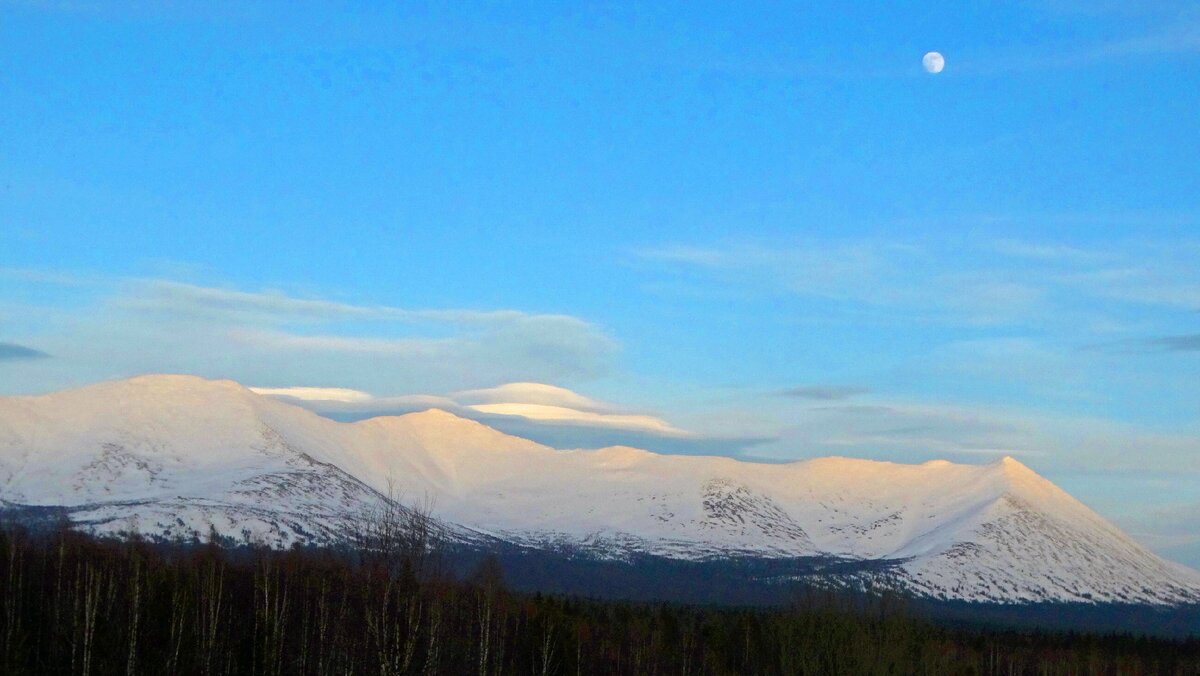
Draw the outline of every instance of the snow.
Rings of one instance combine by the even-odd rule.
[[[1103,518],[1013,458],[982,466],[938,461],[913,466],[833,456],[781,465],[744,462],[729,458],[662,455],[630,447],[559,451],[438,409],[349,423],[336,422],[230,382],[183,376],[145,376],[36,397],[0,397],[0,501],[17,505],[66,506],[79,524],[99,532],[138,531],[171,537],[193,537],[214,527],[229,537],[279,544],[337,539],[348,518],[388,493],[410,502],[431,502],[436,516],[465,532],[485,533],[533,546],[578,546],[607,557],[637,551],[687,558],[719,556],[829,556],[894,562],[890,582],[933,597],[1004,601],[1077,600],[1171,603],[1200,599],[1200,574],[1151,554]]]

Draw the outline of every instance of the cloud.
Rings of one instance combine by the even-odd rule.
[[[507,433],[527,438],[558,448],[594,448],[616,445],[633,446],[666,453],[739,455],[752,446],[769,441],[768,436],[705,435],[683,429],[659,417],[590,398],[565,388],[541,383],[519,382],[490,388],[453,392],[445,395],[423,394],[377,397],[362,391],[343,388],[309,387],[250,388],[257,392],[281,399],[337,420],[350,421],[385,415],[399,415],[434,408],[479,421]]]
[[[518,321],[531,315],[513,310],[424,309],[418,310],[379,305],[369,306],[317,299],[297,298],[278,291],[250,292],[223,288],[207,287],[166,280],[135,280],[129,285],[131,292],[118,300],[119,304],[135,310],[184,315],[232,318],[253,322],[266,321],[328,321],[342,319],[359,319],[416,323],[425,322],[478,325]],[[562,320],[571,318],[559,315],[541,315]]]
[[[0,342],[0,361],[7,361],[44,359],[50,357],[48,353],[32,348],[14,343]]]
[[[1027,408],[886,399],[870,404],[814,402],[788,411],[789,424],[772,435],[776,438],[753,448],[755,456],[775,460],[841,455],[904,462],[921,462],[938,458],[977,463],[979,456],[997,458],[1007,454],[1032,460],[1033,469],[1045,473],[1082,471],[1120,473],[1135,471],[1159,471],[1200,476],[1200,438],[1187,429],[1167,432],[1135,424],[1089,416],[1031,410]]]
[[[522,382],[506,384],[491,388],[468,390],[455,393],[456,400],[469,405],[514,403],[515,404],[529,404],[571,408],[576,410],[600,413],[614,410],[613,406],[584,396],[565,388],[539,383]]]
[[[454,346],[454,339],[402,338],[373,338],[333,335],[307,335],[278,331],[266,331],[233,329],[227,335],[235,341],[251,347],[280,352],[328,352],[399,357],[434,357],[441,348]]]
[[[382,305],[363,305],[283,293],[212,287],[158,279],[118,279],[77,287],[59,287],[59,305],[41,307],[36,328],[43,348],[60,357],[34,369],[26,368],[3,384],[9,392],[39,392],[83,381],[109,379],[149,372],[188,373],[275,386],[330,384],[365,391],[443,391],[492,383],[551,380],[565,382],[595,378],[611,371],[619,344],[597,325],[574,316],[507,309],[444,308],[416,309]]]
[[[1127,261],[1114,265],[1064,273],[1054,280],[1085,294],[1138,305],[1196,310],[1200,309],[1200,270],[1190,268],[1191,263],[1164,252],[1160,261],[1152,262],[1139,260]],[[1200,251],[1193,248],[1192,255],[1200,255]]]
[[[564,407],[522,403],[475,404],[468,407],[479,412],[496,416],[514,416],[543,423],[576,425],[613,428],[649,432],[666,436],[688,436],[690,434],[654,416],[598,413]]]
[[[1096,61],[1117,59],[1138,56],[1151,56],[1200,53],[1200,22],[1193,17],[1189,20],[1182,21],[1176,17],[1162,29],[1142,35],[1109,42],[1090,51],[1085,57]]]
[[[1112,325],[1111,317],[1137,309],[1200,309],[1200,269],[1194,263],[1200,255],[1200,240],[1118,242],[1105,248],[1087,248],[1066,243],[984,238],[962,241],[946,238],[902,241],[873,238],[727,241],[703,244],[668,244],[632,252],[661,288],[670,288],[663,280],[690,282],[693,291],[720,297],[732,291],[751,297],[773,298],[790,296],[811,301],[812,311],[827,319],[839,314],[876,322],[916,322],[963,326],[1043,326],[1057,324],[1065,328]]]
[[[1200,351],[1200,334],[1166,336],[1149,339],[1144,343],[1149,347],[1171,352],[1195,352]]]
[[[783,396],[823,401],[829,401],[842,400],[869,393],[871,388],[853,386],[813,385],[811,386],[803,386],[786,389],[780,392]]]
[[[788,243],[740,242],[724,242],[719,245],[703,246],[673,244],[634,251],[634,255],[643,260],[664,264],[674,271],[693,270],[712,277],[719,281],[759,290],[781,290],[796,294],[887,303],[895,298],[896,287],[876,283],[898,272],[904,261],[921,258],[924,253],[919,247],[878,240],[808,241]]]
[[[1173,353],[1200,352],[1200,334],[1179,334],[1144,338],[1131,338],[1086,345],[1080,350],[1089,351],[1097,351],[1128,355],[1143,355],[1157,353]]]
[[[938,377],[946,385],[946,379],[967,379],[996,385],[1017,383],[1038,391],[1060,391],[1069,386],[1079,386],[1083,382],[1086,369],[1076,352],[1057,349],[1033,338],[1006,336],[955,341],[944,343],[920,360],[916,360],[904,371],[914,377]]]
[[[1037,456],[1044,452],[1032,425],[1016,416],[1010,417],[959,406],[891,402],[871,405],[841,404],[810,406],[794,413],[795,424],[782,432],[780,441],[771,445],[775,448],[789,448],[806,456],[837,455],[863,456],[920,461],[931,459],[961,459],[981,455],[1000,457],[1004,455]]]
[[[1050,242],[1035,242],[1013,239],[1000,239],[994,241],[992,246],[996,252],[1009,256],[1051,262],[1069,261],[1074,262],[1083,262],[1103,260],[1106,256],[1102,253],[1079,247]]]
[[[584,396],[565,388],[539,383],[522,382],[507,384],[492,388],[463,391],[450,395],[459,403],[476,412],[493,416],[515,417],[544,424],[608,428],[671,437],[683,438],[696,436],[655,416],[622,410],[619,406]]]
[[[436,408],[470,418],[469,410],[447,396],[421,394],[378,397],[362,391],[343,388],[311,387],[294,387],[270,388],[250,387],[253,391],[294,404],[338,421],[353,421],[382,416],[394,416]],[[304,392],[303,396],[293,396],[296,391]]]
[[[1200,502],[1191,504],[1177,504],[1148,511],[1144,513],[1121,519],[1122,524],[1131,535],[1158,553],[1196,568],[1200,568]]]
[[[724,242],[707,246],[671,245],[634,252],[641,261],[655,265],[652,274],[688,280],[701,288],[737,291],[751,297],[776,298],[789,296],[810,301],[814,317],[826,321],[842,316],[879,323],[914,322],[965,325],[987,325],[1018,322],[1043,311],[1043,293],[1024,279],[1013,277],[1005,266],[989,267],[957,263],[962,258],[959,244],[869,239]]]
[[[1065,40],[1055,36],[1035,46],[1019,41],[1003,51],[991,50],[990,54],[977,53],[975,57],[961,61],[955,71],[961,75],[986,75],[1052,69],[1069,69],[1116,62],[1126,65],[1132,60],[1189,56],[1200,52],[1200,16],[1189,3],[1158,1],[1154,2],[1041,2],[1055,14],[1068,14],[1072,31],[1081,35],[1092,34],[1105,37],[1088,40]]]
[[[307,401],[320,401],[352,403],[370,401],[374,399],[369,393],[346,388],[318,387],[295,387],[271,388],[251,387],[250,389],[256,393],[274,397]]]
[[[289,387],[273,388],[251,387],[257,393],[289,400],[316,411],[345,419],[384,414],[401,414],[427,408],[441,408],[462,415],[492,419],[503,418],[520,418],[526,421],[546,425],[592,427],[650,434],[669,437],[688,437],[694,435],[671,424],[660,418],[642,413],[622,412],[614,405],[594,400],[565,388],[541,383],[521,382],[506,384],[491,388],[459,391],[445,395],[420,394],[391,397],[376,397],[360,390],[326,387]]]

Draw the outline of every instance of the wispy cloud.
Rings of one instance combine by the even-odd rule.
[[[1195,352],[1200,351],[1200,334],[1182,335],[1166,336],[1148,339],[1144,342],[1149,347],[1159,349],[1170,352]]]
[[[465,405],[520,404],[541,405],[566,408],[595,413],[610,413],[620,410],[615,405],[605,402],[601,402],[565,388],[541,383],[521,382],[505,384],[490,388],[467,390],[454,393],[454,398]]]
[[[600,376],[610,369],[619,344],[598,326],[575,316],[508,309],[418,308],[356,304],[271,290],[261,291],[197,285],[162,279],[111,279],[79,287],[79,296],[60,292],[61,311],[41,310],[39,344],[64,359],[52,360],[34,370],[25,368],[4,384],[11,391],[40,391],[84,379],[104,379],[151,371],[191,373],[285,386],[300,383],[329,383],[367,390],[403,388],[440,389],[528,379],[570,381]],[[58,284],[52,276],[26,276],[26,283]]]
[[[881,404],[823,404],[796,411],[797,424],[785,431],[777,447],[791,446],[815,455],[877,455],[881,457],[920,460],[946,458],[952,459],[981,455],[1040,455],[1046,451],[1039,443],[1033,426],[1018,416],[1006,416],[962,406],[921,404],[891,401]]]
[[[353,420],[384,415],[399,415],[434,407],[480,421],[503,431],[564,448],[629,445],[667,452],[739,454],[748,446],[766,440],[758,437],[741,437],[698,434],[675,425],[657,415],[588,397],[566,388],[541,383],[519,382],[482,389],[457,391],[444,394],[413,394],[377,397],[363,391],[345,388],[311,387],[250,388],[257,392],[288,401],[338,420]]]
[[[290,387],[274,388],[252,387],[248,388],[257,393],[269,396],[304,401],[354,403],[374,401],[374,397],[368,393],[358,390],[346,388],[322,387]]]
[[[877,283],[898,273],[906,263],[923,258],[926,252],[920,247],[879,240],[818,241],[810,240],[786,243],[749,241],[721,243],[703,246],[674,244],[637,250],[634,255],[645,261],[655,261],[679,270],[692,270],[705,273],[725,283],[761,289],[777,289],[797,294],[880,302],[893,300],[905,289]]]
[[[580,410],[568,407],[508,402],[510,403],[478,404],[468,406],[473,410],[486,414],[498,416],[512,416],[542,423],[576,425],[596,427],[608,427],[625,430],[640,431],[674,437],[687,437],[691,434],[676,427],[659,418],[647,415],[602,413]]]
[[[971,240],[888,241],[876,239],[720,242],[705,245],[675,244],[637,250],[633,255],[648,265],[650,274],[688,279],[695,284],[735,288],[747,294],[784,294],[841,302],[844,307],[887,308],[887,315],[917,321],[969,325],[1043,324],[1057,320],[1080,325],[1081,299],[1103,299],[1131,305],[1200,309],[1200,270],[1194,263],[1200,255],[1200,241],[1140,242],[1100,249],[1053,242],[977,239]]]
[[[995,240],[991,246],[996,252],[1012,257],[1032,259],[1050,262],[1078,262],[1082,263],[1103,261],[1108,257],[1105,253],[1080,247],[1051,242],[1033,242],[1024,240],[1003,238]]]
[[[855,386],[821,385],[810,385],[790,388],[781,391],[780,394],[790,397],[822,401],[831,401],[842,400],[870,393],[870,388]]]
[[[755,448],[754,453],[764,458],[781,459],[842,455],[906,462],[946,459],[972,462],[979,457],[1019,456],[1032,459],[1035,469],[1051,474],[1085,468],[1092,472],[1163,471],[1200,475],[1200,438],[1185,431],[1170,433],[1096,417],[1051,413],[1017,407],[923,402],[877,396],[877,403],[812,402],[789,411],[790,424],[777,431],[776,439]]]
[[[0,361],[32,360],[49,358],[49,354],[40,350],[19,344],[4,342],[0,342]]]
[[[1176,16],[1160,28],[1145,34],[1114,40],[1095,47],[1083,53],[1082,58],[1096,61],[1117,59],[1127,57],[1200,53],[1200,16],[1193,10],[1190,15]]]
[[[1200,334],[1177,334],[1148,337],[1127,338],[1090,344],[1081,347],[1080,351],[1095,352],[1105,352],[1121,355],[1139,355],[1144,356],[1158,354],[1200,352]]]
[[[485,324],[517,321],[532,316],[517,310],[411,309],[377,305],[373,306],[297,297],[278,291],[249,292],[233,289],[201,286],[166,280],[133,280],[127,284],[132,292],[118,299],[118,304],[137,310],[176,314],[211,315],[255,321],[326,321],[340,319],[361,319],[383,321],[451,323],[456,324]],[[564,320],[572,319],[565,316],[539,315]]]
[[[1044,3],[1052,12],[1069,15],[1075,32],[1081,32],[1081,25],[1094,24],[1099,35],[1091,39],[1044,39],[1033,45],[1022,42],[1002,51],[973,55],[958,64],[957,72],[965,74],[989,74],[1054,69],[1067,69],[1139,59],[1190,57],[1200,53],[1200,16],[1193,4],[1168,2],[1138,3],[1089,3]]]
[[[1185,503],[1146,511],[1136,514],[1127,514],[1117,518],[1131,535],[1162,555],[1184,562],[1194,567],[1200,567],[1200,503]]]

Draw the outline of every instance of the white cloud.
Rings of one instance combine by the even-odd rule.
[[[807,385],[788,388],[779,392],[780,395],[804,399],[822,401],[838,401],[868,394],[871,389],[860,386],[835,385]]]
[[[1036,242],[1014,239],[999,239],[994,241],[993,247],[997,252],[1008,256],[1052,262],[1070,261],[1081,262],[1097,261],[1104,260],[1107,256],[1103,253],[1083,248],[1056,243]]]
[[[1200,503],[1183,503],[1144,511],[1140,514],[1128,515],[1120,519],[1122,526],[1134,537],[1152,549],[1166,556],[1195,567],[1200,567]]]
[[[330,335],[303,335],[278,331],[243,330],[235,329],[226,334],[234,341],[258,348],[281,351],[333,352],[399,356],[404,357],[432,357],[442,348],[453,348],[453,339],[403,338],[388,339]]]
[[[980,455],[1004,455],[1033,456],[1043,454],[1034,426],[1016,416],[1004,416],[967,407],[889,401],[869,404],[826,404],[801,407],[793,413],[794,423],[781,433],[780,440],[771,444],[783,456],[788,448],[805,456],[836,455],[866,456],[913,461],[936,459],[962,459]]]
[[[1133,309],[1200,309],[1200,240],[1120,242],[1103,249],[1014,239],[957,241],[945,238],[904,243],[874,239],[844,239],[773,241],[730,241],[706,244],[671,244],[633,252],[663,288],[662,278],[689,281],[695,286],[724,294],[733,289],[748,295],[785,295],[834,301],[841,311],[872,319],[968,326],[1057,326],[1067,327],[1115,325],[1112,316]],[[1093,307],[1100,301],[1110,302],[1109,309]]]
[[[169,280],[125,279],[80,286],[77,297],[64,291],[57,306],[47,307],[19,334],[58,358],[8,370],[4,384],[7,393],[41,392],[75,384],[151,372],[181,372],[275,386],[315,383],[372,391],[443,391],[489,383],[534,380],[572,381],[599,377],[610,370],[619,345],[596,325],[570,315],[462,308],[416,309],[376,305],[362,305],[291,295],[276,291],[257,292],[192,285]]]
[[[486,324],[511,322],[534,316],[564,320],[573,319],[560,315],[533,315],[513,310],[425,309],[418,310],[378,305],[361,305],[318,299],[298,298],[278,291],[250,292],[225,288],[207,287],[167,280],[153,279],[127,281],[128,293],[117,298],[118,304],[139,310],[185,315],[231,317],[252,322],[297,320],[328,321],[339,319],[361,319],[418,323],[425,322],[460,324]]]
[[[251,387],[250,389],[256,393],[275,397],[295,399],[306,401],[340,402],[349,403],[372,401],[374,397],[366,392],[345,388],[321,387],[294,387],[272,388]]]
[[[514,416],[537,422],[555,424],[566,424],[602,427],[647,432],[669,436],[690,436],[687,432],[673,426],[661,419],[652,416],[640,415],[598,413],[559,406],[521,403],[472,404],[469,408],[482,413],[495,415]]]
[[[618,406],[584,396],[565,388],[540,383],[522,382],[507,384],[491,388],[463,391],[450,395],[460,404],[474,411],[490,415],[516,417],[539,423],[619,429],[673,437],[688,437],[692,435],[658,417],[622,410]]]
[[[895,301],[906,290],[899,286],[880,282],[904,271],[909,263],[924,257],[926,253],[919,247],[876,240],[818,241],[813,240],[786,243],[746,241],[742,242],[725,242],[712,246],[669,245],[636,251],[635,255],[643,260],[661,263],[677,271],[692,270],[708,275],[723,283],[740,285],[753,289],[776,289],[797,294],[878,303]]]
[[[841,455],[907,462],[943,459],[973,462],[975,457],[1012,455],[1030,459],[1035,470],[1048,473],[1086,470],[1107,473],[1159,471],[1200,476],[1200,436],[1193,430],[1158,431],[1147,426],[1082,415],[1059,414],[1014,407],[910,401],[873,396],[865,403],[807,402],[777,398],[786,408],[777,412],[777,418],[791,421],[773,435],[777,438],[754,449],[757,456],[778,460]]]
[[[470,405],[485,404],[531,404],[571,408],[579,411],[600,412],[613,410],[612,406],[584,396],[565,388],[539,383],[521,382],[506,384],[491,388],[468,390],[455,393],[454,398],[459,402]]]
[[[491,388],[461,391],[445,395],[420,394],[391,397],[377,397],[362,391],[344,388],[314,387],[251,388],[258,393],[287,399],[321,413],[345,416],[364,415],[401,414],[427,408],[440,408],[470,417],[494,417],[517,418],[540,425],[566,425],[641,433],[666,437],[685,438],[695,436],[655,416],[630,412],[620,412],[617,406],[592,399],[565,388],[541,383],[521,382],[506,384]]]

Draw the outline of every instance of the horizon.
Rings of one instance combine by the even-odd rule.
[[[834,455],[912,464],[937,459],[978,465],[1012,455],[1164,557],[1200,568],[1200,120],[1200,11],[1181,1],[1131,8],[1107,3],[1035,2],[1009,6],[893,5],[554,7],[291,9],[285,5],[0,3],[0,352],[0,396],[44,393],[153,371],[232,379],[340,421],[440,404],[557,448],[626,445],[657,452],[782,462]]]

